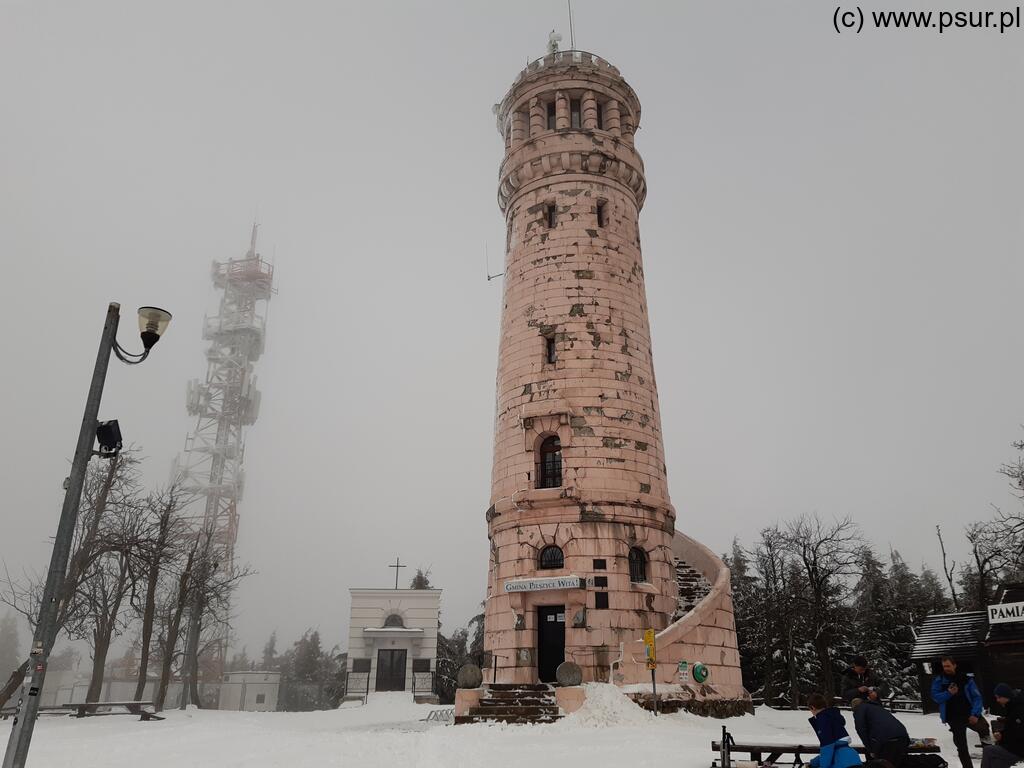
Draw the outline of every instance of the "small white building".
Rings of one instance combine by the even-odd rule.
[[[243,671],[226,673],[220,687],[218,709],[223,710],[256,712],[263,711],[276,711],[280,684],[280,673],[265,671]]]
[[[351,603],[348,656],[348,675],[347,698],[361,697],[365,692],[382,691],[408,691],[419,701],[436,701],[433,689],[433,680],[436,669],[441,589],[350,589]]]

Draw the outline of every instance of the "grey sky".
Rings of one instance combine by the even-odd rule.
[[[216,311],[209,262],[243,255],[254,215],[262,222],[260,249],[278,268],[265,354],[257,365],[263,412],[248,438],[239,556],[259,571],[240,591],[238,634],[253,655],[275,628],[283,644],[316,625],[331,645],[346,636],[349,586],[387,586],[394,558],[431,568],[448,630],[465,622],[483,598],[500,281],[484,281],[484,245],[497,272],[505,235],[494,191],[503,147],[490,110],[528,59],[541,55],[552,26],[568,35],[563,2],[470,3],[40,2],[0,0],[0,238],[6,439],[0,449],[0,554],[11,566],[44,568],[106,302],[118,299],[126,309],[121,342],[134,346],[133,311],[139,303],[166,306],[176,318],[149,362],[133,370],[113,363],[102,411],[146,450],[148,480],[162,483],[191,423],[183,408],[186,381],[204,374],[201,318]],[[671,490],[680,527],[719,550],[781,517],[804,512],[853,516],[880,547],[895,546],[914,564],[935,560],[934,523],[953,529],[1013,500],[997,472],[1024,420],[1020,324],[1024,30],[835,34],[824,2],[576,3],[576,45],[615,62],[642,99],[643,117],[636,143],[647,165],[649,196],[640,221]]]

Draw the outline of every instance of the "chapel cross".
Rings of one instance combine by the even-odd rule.
[[[392,568],[396,569],[395,578],[395,589],[398,590],[400,568],[407,567],[406,565],[400,564],[400,558],[396,557],[396,564],[388,566]]]

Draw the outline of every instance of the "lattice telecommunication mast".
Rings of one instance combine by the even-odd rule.
[[[175,473],[183,490],[197,495],[189,511],[196,532],[210,532],[222,568],[232,566],[238,529],[238,505],[244,490],[244,430],[256,422],[260,405],[260,393],[255,384],[254,365],[264,351],[267,305],[273,293],[273,266],[261,258],[256,249],[257,227],[254,223],[249,249],[244,258],[212,263],[211,276],[215,288],[222,292],[218,314],[204,319],[203,338],[211,343],[206,353],[208,366],[205,381],[194,379],[188,383],[186,400],[188,413],[196,418],[195,430],[188,435],[184,451],[177,463]],[[225,643],[219,642],[217,667],[222,668]]]

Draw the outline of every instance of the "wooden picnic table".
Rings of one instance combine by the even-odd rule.
[[[711,746],[713,751],[719,754],[718,768],[732,768],[731,754],[735,752],[748,753],[751,760],[759,765],[776,763],[782,755],[794,755],[793,766],[804,766],[803,756],[818,754],[821,746],[814,744],[773,744],[769,743],[737,742],[723,725],[723,736],[721,740],[713,740]],[[940,753],[939,745],[912,745],[908,749],[908,754]],[[852,748],[863,755],[865,751],[865,747],[851,744]],[[717,762],[713,761],[711,766],[715,768]],[[767,759],[762,758],[767,753]]]
[[[151,709],[145,707],[153,707],[153,701],[120,701],[116,702],[104,701],[93,702],[71,703],[64,705],[64,708],[73,710],[78,718],[94,716],[100,716],[126,714],[139,715],[141,720],[145,721],[156,720],[163,720],[164,718]],[[123,708],[125,712],[99,712],[93,711],[99,707]]]

